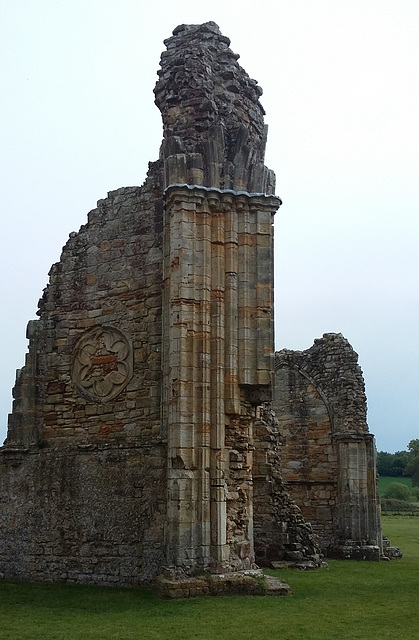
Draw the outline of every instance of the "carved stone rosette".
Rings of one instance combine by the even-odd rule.
[[[83,334],[76,345],[73,354],[72,378],[75,387],[81,395],[96,402],[107,402],[118,396],[126,386],[132,377],[133,371],[133,353],[130,341],[121,331],[115,328],[106,326],[97,326]]]

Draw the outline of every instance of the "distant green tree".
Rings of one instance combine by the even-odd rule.
[[[410,459],[410,455],[408,451],[397,451],[394,455],[393,465],[392,469],[393,471],[392,476],[400,476],[405,475],[405,471]]]
[[[419,439],[413,439],[409,442],[408,447],[408,449],[410,453],[414,456],[419,455]]]
[[[408,463],[411,455],[408,451],[399,451],[393,454],[387,452],[381,451],[377,453],[377,471],[380,476],[384,476],[399,477],[404,475]]]
[[[395,499],[399,500],[408,501],[411,497],[411,493],[408,486],[401,483],[395,482],[391,482],[388,486],[384,494],[384,498],[389,499]]]
[[[377,454],[377,471],[380,476],[390,476],[392,468],[393,460],[393,454],[382,451],[378,451]]]
[[[409,460],[405,470],[406,475],[410,476],[412,479],[412,486],[414,487],[419,486],[419,439],[414,439],[409,442],[408,448],[409,450]]]

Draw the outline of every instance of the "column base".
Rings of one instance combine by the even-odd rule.
[[[334,559],[351,559],[361,561],[379,561],[381,558],[381,553],[379,545],[369,545],[361,542],[353,541],[345,541],[340,544],[333,546],[328,549],[327,556]]]

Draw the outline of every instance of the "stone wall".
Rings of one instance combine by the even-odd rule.
[[[0,542],[1,570],[3,577],[31,581],[57,581],[130,586],[149,581],[160,569],[164,561],[164,531],[166,512],[165,487],[165,451],[156,439],[149,438],[147,442],[135,446],[112,443],[89,444],[74,446],[47,447],[41,451],[32,450],[21,452],[6,450],[1,470],[1,524],[2,536]]]
[[[102,442],[111,436],[116,441],[153,435],[158,436],[160,432],[161,341],[162,231],[162,198],[157,167],[154,167],[144,187],[123,188],[108,194],[88,216],[88,223],[70,237],[63,250],[60,261],[51,267],[49,283],[39,303],[39,319],[28,324],[29,351],[24,368],[18,375],[14,393],[14,401],[6,445],[27,445],[47,442],[49,446],[66,442]]]
[[[322,555],[320,542],[311,525],[304,517],[301,510],[288,491],[283,480],[281,454],[284,442],[279,430],[279,423],[270,403],[265,403],[258,412],[258,418],[255,424],[253,480],[253,489],[255,555],[257,563],[261,566],[274,566],[279,561],[285,561],[292,566],[304,568],[313,568],[319,566]]]
[[[28,324],[29,354],[16,382],[8,435],[1,457],[2,539],[0,553],[4,575],[29,579],[60,579],[125,584],[147,581],[166,564],[179,571],[206,567],[214,571],[254,566],[252,483],[253,427],[257,405],[271,397],[273,364],[272,297],[272,217],[281,202],[274,195],[274,174],[263,165],[266,130],[259,98],[262,91],[240,66],[214,22],[196,26],[181,25],[166,42],[155,92],[164,123],[160,160],[151,166],[144,186],[112,191],[89,215],[87,224],[69,238],[60,260],[50,271],[50,281],[39,304],[39,319]]]
[[[283,440],[281,455],[282,473],[289,492],[300,508],[304,517],[312,523],[314,531],[319,535],[323,548],[328,555],[355,555],[362,547],[364,555],[378,559],[381,545],[378,498],[376,484],[375,449],[373,436],[369,433],[366,418],[367,407],[362,372],[358,364],[358,357],[346,339],[340,334],[324,334],[311,348],[304,352],[285,350],[276,353],[274,406]]]
[[[263,164],[266,136],[260,88],[241,68],[216,24],[181,25],[167,41],[155,93],[164,123],[159,161],[150,164],[145,184],[113,191],[89,213],[87,224],[70,236],[39,303],[38,320],[28,323],[29,353],[17,376],[7,438],[0,452],[0,572],[5,578],[128,585],[146,583],[162,571],[177,578],[203,569],[215,573],[236,571],[279,560],[320,562],[320,548],[310,526],[285,490],[280,468],[278,426],[271,408],[274,366],[273,337],[273,216],[282,201],[274,195],[275,175]],[[349,470],[353,459],[352,443],[369,439],[355,419],[352,430],[344,421],[339,455]],[[352,396],[335,388],[337,407]],[[341,508],[342,527],[356,520]],[[338,410],[331,431],[338,442]],[[287,422],[286,398],[278,414]],[[292,369],[291,353],[283,357]]]
[[[28,324],[29,351],[24,368],[18,373],[8,433],[3,450],[0,494],[3,532],[0,550],[5,575],[28,579],[66,579],[72,581],[130,584],[145,581],[153,575],[164,560],[164,526],[166,515],[166,447],[161,431],[161,377],[162,197],[160,163],[155,163],[143,187],[124,188],[108,194],[88,216],[88,223],[70,237],[63,250],[60,262],[51,267],[49,284],[39,303],[39,319]]]

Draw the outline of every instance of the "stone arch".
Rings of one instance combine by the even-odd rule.
[[[329,333],[314,341],[314,345],[306,351],[283,350],[275,354],[275,376],[274,407],[284,441],[281,452],[282,470],[290,493],[319,536],[324,549],[330,555],[353,555],[353,548],[374,548],[372,555],[379,554],[377,493],[375,479],[375,448],[373,436],[369,433],[366,418],[366,401],[363,376],[358,363],[358,356],[342,334]]]
[[[280,432],[284,440],[281,450],[281,461],[284,480],[292,497],[300,508],[305,518],[312,523],[314,531],[318,534],[324,549],[328,546],[329,542],[333,535],[336,519],[336,493],[338,469],[338,456],[333,437],[334,425],[332,408],[324,391],[317,383],[314,377],[297,364],[289,366],[277,362],[275,370],[275,392],[274,405]]]

